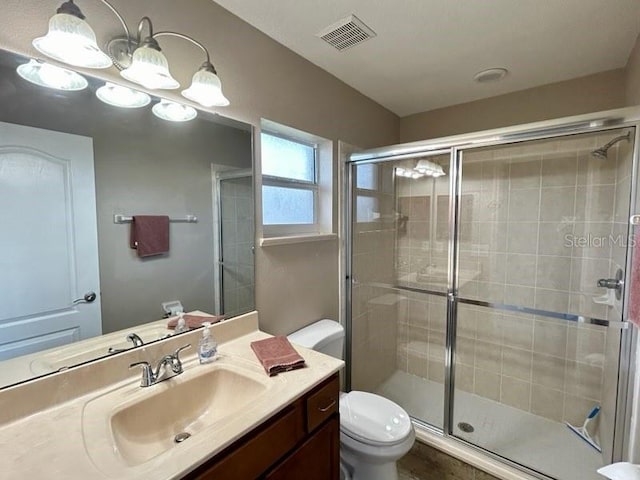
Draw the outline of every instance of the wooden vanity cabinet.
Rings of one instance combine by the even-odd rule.
[[[339,480],[339,376],[335,374],[311,391],[253,430],[207,462],[186,476],[185,480],[252,480],[257,479],[280,480]]]

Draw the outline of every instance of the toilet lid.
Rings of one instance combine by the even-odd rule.
[[[400,443],[406,439],[410,432],[412,427],[410,418],[406,411],[393,402],[381,396],[365,392],[354,391],[340,396],[340,421],[341,431],[347,435],[361,442],[374,445],[388,445]]]

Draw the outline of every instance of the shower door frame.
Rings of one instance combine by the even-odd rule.
[[[464,152],[483,147],[491,147],[527,141],[549,139],[578,134],[604,132],[611,130],[631,127],[635,129],[632,161],[629,212],[637,212],[638,174],[640,131],[640,108],[628,108],[522,125],[366,150],[351,154],[347,162],[347,196],[344,208],[347,268],[346,275],[346,304],[351,305],[352,287],[358,280],[353,277],[353,265],[352,244],[353,240],[354,170],[358,165],[387,162],[450,153],[449,212],[447,315],[445,347],[444,420],[442,430],[419,419],[413,419],[420,427],[477,451],[503,463],[541,479],[551,478],[467,441],[453,434],[453,419],[455,380],[456,329],[458,298],[458,268],[460,197],[462,177],[459,173]],[[627,320],[629,288],[624,288],[623,322],[615,321],[596,322],[604,326],[619,324],[616,328],[622,328],[618,365],[618,376],[612,461],[619,461],[632,455],[634,426],[630,422],[633,406],[633,382],[636,374],[635,367],[637,332]],[[349,306],[346,313],[346,347],[345,356],[348,366],[345,377],[347,390],[351,390],[352,340],[352,312]],[[628,245],[626,258],[625,285],[629,285],[631,270],[631,250]]]
[[[215,273],[214,292],[215,298],[214,304],[218,314],[224,313],[224,259],[222,209],[222,187],[221,183],[226,180],[230,180],[242,178],[250,178],[252,187],[253,188],[255,180],[252,168],[239,169],[220,170],[213,173],[215,187],[214,196],[214,211],[218,222],[214,221],[214,243]],[[253,264],[255,270],[255,257]],[[255,205],[255,194],[253,202]],[[255,226],[254,228],[254,239],[255,237]],[[252,251],[256,248],[254,244]]]

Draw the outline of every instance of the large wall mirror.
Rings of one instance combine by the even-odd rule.
[[[95,93],[105,82],[82,75],[89,85],[79,91],[65,91],[39,86],[24,80],[15,70],[30,59],[0,50],[0,222],[2,229],[0,247],[0,388],[133,347],[126,337],[135,332],[145,343],[168,336],[162,303],[180,301],[186,312],[194,310],[231,317],[254,309],[252,127],[202,110],[191,121],[175,122],[158,118],[151,110],[161,99],[154,98],[142,108],[121,108],[102,102]],[[169,253],[142,258],[130,246],[131,215],[166,215],[170,216]],[[59,75],[55,70],[42,75]]]

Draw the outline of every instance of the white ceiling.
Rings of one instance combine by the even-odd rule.
[[[357,90],[401,116],[591,74],[624,66],[640,30],[640,0],[214,0],[221,5],[274,39],[337,77]],[[340,53],[315,35],[324,28],[353,13],[377,33],[377,37]],[[492,67],[505,67],[511,72],[503,81],[491,84],[477,84],[471,80],[475,72]]]

